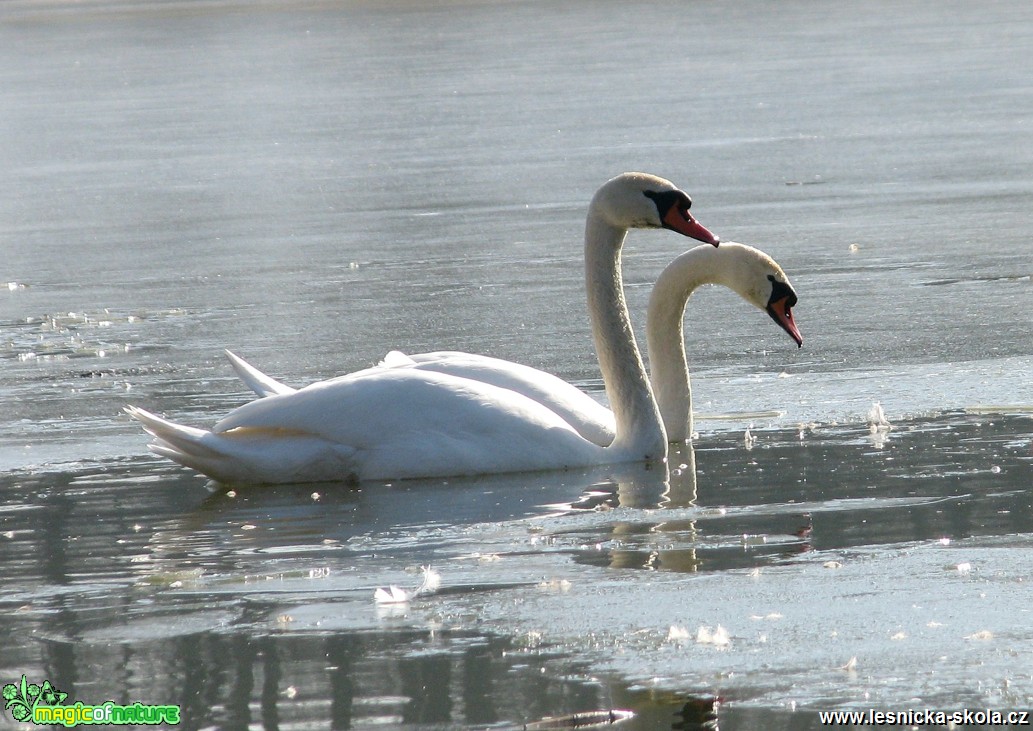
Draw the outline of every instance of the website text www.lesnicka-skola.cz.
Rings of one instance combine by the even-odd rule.
[[[870,709],[862,711],[819,711],[819,722],[825,726],[840,726],[861,725],[950,726],[954,727],[973,726],[1031,726],[1031,713],[1026,711],[963,710],[949,711],[923,710],[888,711]]]

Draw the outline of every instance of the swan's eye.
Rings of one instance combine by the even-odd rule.
[[[676,210],[685,216],[691,207],[692,203],[691,199],[683,192],[678,190],[659,192],[647,190],[642,193],[656,205],[660,218],[664,219],[670,211]]]
[[[797,295],[787,283],[778,280],[772,275],[767,275],[772,284],[772,290],[770,295],[768,304],[770,306],[778,302],[784,301],[784,304],[787,310],[797,304]]]
[[[696,221],[689,212],[691,205],[691,199],[683,192],[679,190],[672,190],[661,192],[646,190],[641,192],[654,204],[656,212],[656,220],[651,217],[638,225],[642,227],[663,227],[689,237],[715,246],[719,245],[720,239]]]

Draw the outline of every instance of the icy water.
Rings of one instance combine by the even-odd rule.
[[[0,601],[0,683],[49,680],[76,701],[181,705],[183,728],[555,728],[589,721],[621,728],[813,729],[823,710],[1025,709],[1033,706],[1033,242],[1033,6],[1025,2],[714,3],[11,2],[0,5]],[[724,238],[760,246],[784,266],[799,293],[803,350],[732,294],[714,287],[692,297],[686,321],[699,433],[694,447],[675,447],[667,469],[629,468],[405,483],[221,489],[146,452],[146,436],[120,410],[130,403],[202,426],[250,398],[221,355],[228,347],[293,386],[374,364],[389,350],[468,349],[543,367],[603,397],[583,300],[581,241],[585,205],[600,182],[631,168],[669,176],[692,195],[697,218]],[[634,232],[625,251],[626,284],[639,333],[652,278],[690,243],[667,232]],[[375,603],[377,588],[420,586],[429,565],[441,584],[396,606]],[[889,425],[869,426],[878,402]]]

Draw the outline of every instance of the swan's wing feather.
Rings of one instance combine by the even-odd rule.
[[[355,378],[368,376],[383,368],[416,368],[478,381],[514,391],[530,398],[553,410],[586,439],[601,446],[611,444],[614,435],[615,425],[612,413],[604,406],[566,381],[544,371],[520,364],[486,356],[455,351],[438,351],[410,356],[393,349],[377,366],[352,373],[350,377]],[[226,355],[238,376],[260,397],[292,393],[297,390],[275,380],[228,350]]]
[[[584,392],[553,374],[525,365],[487,356],[454,351],[437,351],[402,357],[417,368],[479,381],[514,391],[538,402],[556,413],[586,439],[601,446],[607,446],[612,442],[615,431],[615,422],[611,411]],[[399,360],[396,367],[404,364]]]
[[[265,397],[294,392],[296,389],[279,382],[260,371],[227,349],[225,354],[238,376],[250,388],[260,397]]]
[[[398,350],[393,350],[388,352],[379,364],[382,367],[388,367],[390,368],[412,366],[417,362],[411,357]]]

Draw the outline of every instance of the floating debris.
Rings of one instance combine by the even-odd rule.
[[[819,425],[817,422],[811,422],[807,423],[798,423],[798,439],[803,441],[808,432],[812,433],[818,429]]]
[[[713,629],[709,627],[703,626],[699,627],[696,634],[696,643],[713,645],[717,647],[726,647],[730,645],[730,636],[725,628],[720,625]]]
[[[688,630],[684,627],[674,625],[670,626],[666,640],[670,642],[683,642],[689,640],[691,636]]]
[[[750,615],[750,619],[755,621],[766,620],[776,620],[781,619],[785,616],[780,613],[773,612],[766,615]]]
[[[885,414],[880,402],[875,402],[872,406],[867,415],[867,419],[870,435],[876,449],[882,449],[885,444],[889,432],[892,427]]]
[[[674,723],[672,728],[697,729],[717,729],[717,713],[723,701],[721,697],[702,697],[688,699],[680,711],[674,715],[682,717],[682,723]]]
[[[410,593],[396,586],[392,585],[386,588],[381,587],[377,588],[374,595],[374,601],[378,604],[399,604],[408,603],[410,599]]]
[[[880,402],[874,402],[868,413],[867,418],[870,432],[873,433],[889,431],[892,427],[886,416],[883,408]]]
[[[599,728],[613,725],[634,718],[635,714],[628,710],[607,710],[603,711],[590,711],[555,717],[545,717],[538,721],[527,723],[522,727],[527,731],[551,731],[561,729],[582,729]]]
[[[429,566],[423,566],[421,569],[423,581],[414,592],[414,596],[426,594],[434,593],[440,588],[441,582],[441,576],[436,570]]]
[[[993,633],[987,630],[982,630],[972,634],[965,637],[966,640],[979,641],[987,641],[993,639],[994,636]]]
[[[569,591],[572,585],[570,581],[565,579],[553,579],[551,580],[544,580],[538,584],[538,587],[543,590],[556,593],[565,593]]]
[[[825,182],[821,175],[815,175],[812,179],[806,180],[785,180],[785,186],[801,186],[822,184]]]
[[[434,593],[440,588],[441,580],[440,573],[428,566],[421,567],[422,577],[422,583],[411,591],[392,585],[385,588],[381,587],[377,588],[374,594],[374,602],[379,605],[404,604],[419,596]]]

